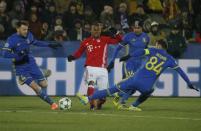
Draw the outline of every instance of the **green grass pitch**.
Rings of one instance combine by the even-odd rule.
[[[112,98],[108,98],[107,102],[104,106],[103,110],[95,111],[90,111],[88,106],[84,106],[79,103],[78,99],[74,97],[70,97],[73,103],[73,107],[68,111],[51,111],[49,105],[42,101],[37,97],[21,96],[23,97],[12,97],[2,96],[0,99],[0,131],[201,131],[201,98],[151,98],[141,105],[143,112],[120,111],[115,108],[112,103]],[[135,98],[134,97],[129,99],[128,103],[132,102]],[[54,97],[57,102],[60,97]]]

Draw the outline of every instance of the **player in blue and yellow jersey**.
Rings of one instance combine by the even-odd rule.
[[[111,61],[107,69],[108,69],[109,72],[114,66],[114,61],[119,51],[124,47],[126,48],[126,52],[129,52],[126,54],[130,54],[134,52],[135,52],[140,49],[144,49],[148,47],[148,44],[150,39],[146,33],[144,33],[142,28],[143,26],[143,21],[137,19],[133,22],[132,26],[133,32],[130,32],[124,35],[124,36],[121,43],[120,44],[115,50]],[[122,72],[123,76],[122,78],[124,79],[129,77],[133,75],[139,69],[142,64],[144,60],[144,57],[139,57],[135,58],[132,58],[127,61],[123,63]],[[120,103],[124,105],[129,96],[133,94],[135,92],[127,92],[127,95],[124,95],[124,97],[121,97]],[[124,93],[116,93],[113,101],[114,105],[117,105],[120,98],[123,94]]]
[[[3,56],[6,58],[11,58],[13,59],[13,63],[15,67],[16,73],[16,75],[21,82],[31,87],[40,98],[50,104],[52,109],[54,110],[58,108],[58,105],[41,89],[47,87],[47,82],[43,74],[37,65],[33,56],[30,52],[30,46],[33,45],[44,47],[49,47],[55,49],[61,46],[60,44],[52,44],[34,39],[32,33],[28,31],[28,25],[29,25],[27,21],[21,21],[17,22],[16,27],[17,32],[9,37],[8,38],[6,43],[4,47],[2,48],[3,52]]]
[[[137,107],[146,100],[151,94],[154,91],[153,86],[157,79],[164,70],[169,67],[177,71],[186,82],[189,88],[192,89],[199,91],[198,89],[194,87],[187,76],[183,71],[177,64],[173,57],[169,55],[166,51],[167,47],[167,43],[163,40],[160,40],[156,42],[156,48],[152,48],[139,50],[120,59],[122,61],[124,61],[134,57],[139,57],[145,55],[147,56],[147,59],[143,64],[140,69],[136,72],[134,76],[129,77],[129,78],[122,81],[112,87],[105,90],[97,91],[94,95],[87,97],[81,95],[77,95],[83,104],[87,104],[90,101],[94,99],[99,99],[103,97],[105,97],[112,94],[116,92],[127,92],[131,90],[136,91],[136,90],[140,92],[141,94],[135,102],[128,108],[122,108],[124,109],[136,111],[141,111],[141,109]]]

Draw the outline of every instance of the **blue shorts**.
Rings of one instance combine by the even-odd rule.
[[[22,80],[25,82],[27,80],[31,81],[35,80],[36,81],[40,81],[45,80],[45,78],[42,72],[38,66],[37,65],[34,59],[32,60],[27,64],[19,65],[20,66],[15,66],[16,72],[16,76],[19,76],[21,79]]]
[[[141,79],[143,78],[139,79],[138,77],[132,76],[134,77],[130,77],[127,79],[125,79],[121,81],[117,84],[117,88],[118,87],[120,91],[125,92],[125,93],[129,91],[129,90],[138,91],[143,94],[146,94],[153,91],[153,85],[155,81],[153,78],[147,78]]]

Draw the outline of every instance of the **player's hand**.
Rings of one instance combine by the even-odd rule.
[[[128,60],[130,57],[130,55],[126,55],[126,56],[120,58],[119,62],[120,60],[120,62]]]
[[[63,46],[59,43],[50,43],[48,46],[53,49],[57,49],[58,48]]]
[[[199,92],[199,89],[191,84],[192,85],[188,85],[189,88],[195,90]]]
[[[69,55],[68,58],[67,56],[68,62],[70,62],[76,59],[73,55]]]
[[[107,66],[108,74],[111,70],[112,68],[113,70],[114,66],[114,62],[109,62],[111,63]]]

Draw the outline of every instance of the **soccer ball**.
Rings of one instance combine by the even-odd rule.
[[[72,106],[72,102],[70,98],[66,97],[62,98],[59,100],[59,108],[62,110],[69,110]]]

